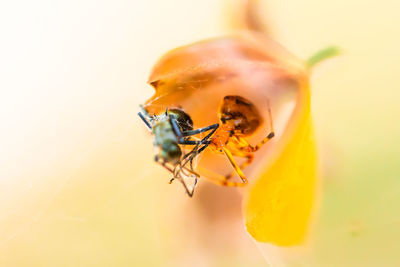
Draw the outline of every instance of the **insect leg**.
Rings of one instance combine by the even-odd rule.
[[[240,142],[245,143],[247,143],[247,144],[247,146],[243,146],[242,149],[242,150],[252,152],[254,152],[260,149],[262,145],[263,145],[273,138],[274,136],[274,132],[270,132],[267,137],[266,137],[257,144],[258,145],[253,146],[249,144],[247,142],[244,138],[241,137],[239,138]]]
[[[167,166],[165,162],[162,162],[158,160],[158,158],[155,159],[156,163],[157,163],[173,174],[174,174],[174,177],[170,179],[169,184],[170,184],[176,179],[175,174],[174,168],[173,170],[171,167]]]
[[[194,180],[195,178],[194,183],[192,189],[190,193],[188,191],[189,196],[192,197],[195,189],[197,185],[198,179],[200,176],[199,174],[194,171],[192,170],[194,169],[189,169],[185,167],[181,169],[183,174],[183,169],[187,170],[189,172],[194,175]],[[185,184],[186,186],[186,183]]]
[[[227,148],[223,147],[223,151],[224,153],[227,157],[237,174],[239,175],[243,182],[243,184],[247,184],[248,182],[246,177],[234,159],[232,154],[231,153]]]
[[[195,145],[205,144],[209,145],[211,143],[208,140],[213,134],[217,129],[219,126],[219,124],[215,124],[207,127],[198,129],[193,131],[200,131],[199,133],[201,133],[209,130],[212,129],[207,136],[206,136],[200,141],[187,140],[183,140],[178,144],[191,145]],[[193,135],[198,134],[196,133],[191,134]],[[182,134],[189,132],[187,131]],[[187,136],[189,135],[184,135]],[[196,149],[198,148],[193,148]]]
[[[210,144],[210,141],[202,140],[198,141],[190,140],[184,140],[180,142],[178,142],[178,144],[187,145],[197,145],[206,144]]]
[[[207,148],[210,143],[209,139],[217,129],[219,126],[218,124],[214,124],[204,128],[200,129],[199,133],[210,130],[211,129],[210,133],[207,134],[202,140],[198,141],[186,140],[182,142],[179,143],[182,144],[196,144],[196,145],[189,153],[185,154],[182,160],[179,165],[182,172],[185,174],[183,171],[184,169],[187,170],[196,176],[195,181],[195,185],[197,184],[197,180],[200,175],[195,172],[193,166],[193,159],[203,151]],[[194,191],[194,187],[190,194],[188,190],[187,191],[190,197],[191,196],[192,196]],[[188,162],[190,162],[190,169],[186,167],[185,167]],[[184,184],[185,188],[187,188],[186,184],[182,181]],[[176,176],[175,172],[174,171],[174,176]]]
[[[269,98],[267,102],[268,110],[270,125],[270,133],[262,140],[256,145],[254,146],[248,145],[248,149],[254,152],[255,151],[257,151],[263,145],[266,143],[275,136],[273,125],[272,115],[270,103]]]
[[[178,138],[178,142],[179,144],[188,145],[192,145],[205,144],[205,142],[215,131],[219,126],[219,124],[215,124],[202,128],[201,128],[194,130],[182,132],[180,129],[176,119],[172,118],[170,118],[171,123],[172,127]],[[186,140],[182,137],[188,136],[190,136],[194,135],[208,131],[208,130],[212,130],[207,136],[200,141]]]
[[[229,181],[222,175],[209,170],[201,167],[198,167],[198,170],[202,176],[211,182],[218,185],[230,187],[241,187],[246,186],[246,183]]]
[[[183,160],[186,160],[183,162],[183,166],[185,166],[190,160],[191,169],[193,169],[192,164],[193,159],[203,151],[209,146],[210,142],[208,142],[202,141],[204,140],[208,137],[207,136],[200,141],[200,142],[204,142],[204,145],[199,149],[201,143],[197,144],[192,150],[183,157]]]
[[[236,152],[232,153],[233,156],[244,157],[248,159],[239,166],[242,170],[252,163],[253,159],[254,159],[254,155],[252,153],[246,152]],[[234,172],[231,173],[225,176],[227,180],[228,179],[231,179],[234,173]]]
[[[208,143],[204,145],[199,149],[197,150],[196,151],[194,156],[191,156],[190,161],[190,166],[193,171],[193,159],[203,151],[207,148],[210,143]]]
[[[182,137],[190,136],[198,134],[211,130],[213,130],[213,133],[219,126],[218,122],[217,124],[210,125],[206,127],[200,128],[195,130],[191,130],[182,132],[180,129],[178,124],[175,118],[171,117],[170,116],[170,120],[174,131],[181,140],[182,142]]]
[[[182,162],[180,162],[179,165],[175,167],[174,171],[175,175],[178,173],[182,173],[186,176],[194,175],[195,177],[199,177],[200,175],[192,169],[190,169],[182,165]],[[189,172],[190,173],[185,173],[185,171]],[[177,170],[178,166],[179,166],[178,172]]]
[[[190,165],[192,170],[193,170],[193,159],[199,154],[207,148],[210,143],[208,140],[213,134],[217,129],[219,126],[219,124],[216,124],[212,125],[213,126],[212,131],[200,141],[192,150],[192,151],[186,154],[183,159],[185,160],[183,164],[184,167],[186,165],[188,161],[190,161]],[[199,149],[199,145],[202,144],[204,145]],[[189,159],[186,158],[190,157],[189,158]]]
[[[207,140],[213,135],[213,134],[217,129],[219,126],[219,124],[215,124],[210,126],[214,126],[214,130],[213,128],[212,131],[199,142],[195,148],[193,148],[193,150],[184,156],[184,159],[191,155],[191,159],[190,160],[192,161],[194,157],[201,153],[204,149],[208,147],[208,146],[211,142]],[[200,144],[204,144],[199,150],[198,148]],[[195,154],[194,156],[190,154]],[[185,162],[184,166],[186,164]]]
[[[184,136],[190,136],[205,132],[209,130],[214,130],[211,132],[215,132],[215,131],[219,126],[218,122],[217,124],[210,125],[206,127],[200,128],[199,129],[186,131],[181,134]]]
[[[150,130],[152,129],[152,126],[151,125],[140,111],[138,114],[138,115],[143,121]]]
[[[171,180],[176,179],[178,179],[183,185],[189,197],[192,197],[198,181],[199,174],[193,171],[183,167],[182,166],[180,163],[179,165],[175,167],[174,172],[174,178]],[[180,174],[182,173],[187,176],[189,176],[183,171],[184,169],[188,171],[195,176],[194,184],[193,185],[192,190],[189,190],[189,188],[184,180]],[[177,171],[177,167],[179,166],[179,168]]]
[[[183,135],[175,118],[171,117],[170,116],[170,121],[173,129],[175,133],[178,137],[178,141],[179,140],[183,139]]]
[[[214,172],[201,167],[197,167],[197,170],[206,178],[211,182],[212,182],[218,185],[234,187],[241,187],[246,185],[247,184],[247,180],[243,173],[237,165],[229,151],[226,148],[227,153],[231,155],[231,157],[228,156],[228,159],[232,159],[234,163],[234,164],[231,162],[234,167],[236,166],[235,170],[236,170],[242,179],[243,182],[233,182],[228,180],[225,176],[218,174]],[[189,161],[190,161],[205,149],[206,149],[208,145],[203,145],[200,149],[193,151],[193,149],[190,153],[186,154],[188,155],[186,160],[183,164],[183,167]],[[242,175],[239,174],[241,173]]]
[[[197,179],[198,179],[196,176],[195,180],[192,190],[189,190],[189,189],[186,183],[183,179],[184,178],[179,177],[181,178],[178,178],[179,180],[183,185],[186,191],[186,193],[190,196],[188,197],[192,197],[194,193],[195,188],[197,184]]]
[[[155,162],[159,164],[170,172],[173,173],[174,173],[174,171],[171,167],[167,166],[165,162],[162,162],[160,161],[158,156],[155,157]]]

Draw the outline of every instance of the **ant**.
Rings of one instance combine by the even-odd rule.
[[[158,152],[155,156],[155,161],[169,171],[174,175],[170,182],[171,184],[174,179],[180,180],[189,196],[192,197],[199,177],[200,175],[194,171],[192,163],[194,158],[195,157],[189,157],[195,153],[198,155],[199,145],[207,144],[211,143],[208,140],[218,127],[218,124],[214,124],[206,127],[193,130],[193,122],[189,115],[182,110],[177,108],[167,109],[163,114],[150,116],[143,106],[141,106],[142,112],[137,113],[139,116],[155,136],[154,145],[158,150]],[[184,181],[181,174],[188,176],[193,175],[195,179],[192,190],[190,190]],[[179,145],[195,145],[195,148],[190,152],[183,156],[182,150]],[[201,140],[192,140],[191,136],[206,132],[209,131],[211,132]],[[182,158],[190,158],[190,169],[186,167],[182,163]],[[185,173],[185,171],[189,172],[191,174]]]

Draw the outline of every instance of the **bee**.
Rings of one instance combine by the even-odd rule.
[[[154,160],[173,174],[173,177],[170,181],[171,184],[174,179],[180,180],[189,196],[193,196],[194,190],[196,186],[199,175],[193,169],[193,154],[198,155],[202,145],[208,144],[210,143],[209,139],[218,127],[220,125],[216,124],[194,130],[193,127],[193,122],[190,116],[181,109],[176,108],[166,109],[165,112],[159,115],[150,115],[143,106],[141,106],[142,112],[137,113],[154,136],[154,146],[157,150]],[[191,191],[189,189],[182,176],[192,176],[196,179]],[[191,152],[184,154],[180,145],[195,145]],[[192,136],[210,131],[202,140],[193,140]],[[188,159],[184,165],[181,164],[184,159]],[[185,166],[190,161],[190,168]]]
[[[242,170],[246,167],[251,164],[254,158],[254,154],[259,148],[270,140],[275,136],[273,126],[271,110],[269,101],[267,101],[268,115],[270,131],[267,136],[254,146],[250,145],[245,138],[253,134],[258,128],[262,122],[262,118],[256,107],[248,100],[243,97],[235,95],[229,95],[224,97],[219,106],[218,115],[220,123],[218,128],[214,130],[211,137],[200,146],[196,146],[193,152],[183,164],[184,165],[195,157],[207,148],[211,149],[215,153],[224,154],[228,159],[234,170],[232,173],[224,176],[215,174],[208,171],[207,178],[214,183],[225,186],[245,186],[248,181]],[[235,171],[242,181],[238,182],[228,181],[233,175]],[[245,162],[239,166],[235,161],[234,156],[239,157],[246,158]]]

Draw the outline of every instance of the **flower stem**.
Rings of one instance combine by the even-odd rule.
[[[341,51],[338,47],[334,46],[331,46],[324,49],[320,50],[310,57],[306,62],[308,69],[311,69],[316,65],[321,62],[325,60],[339,55],[340,53],[341,55]]]

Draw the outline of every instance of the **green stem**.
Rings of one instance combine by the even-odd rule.
[[[311,69],[317,64],[325,60],[336,56],[340,54],[341,52],[339,48],[335,46],[330,46],[332,47],[328,47],[319,51],[309,58],[306,62],[307,67],[310,69]]]

